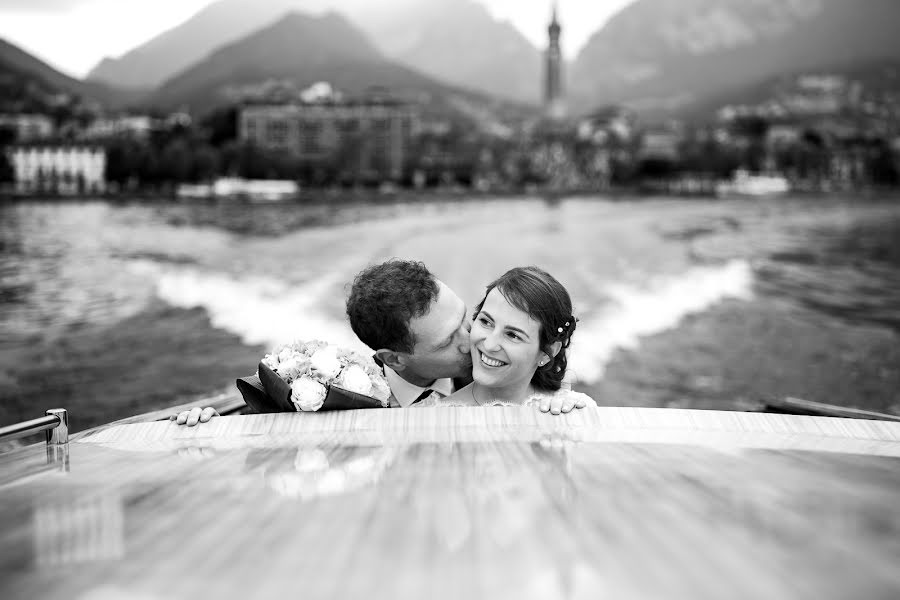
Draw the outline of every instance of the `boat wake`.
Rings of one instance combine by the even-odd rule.
[[[641,338],[658,334],[676,328],[685,317],[705,311],[726,298],[749,299],[752,295],[753,274],[750,264],[743,260],[734,260],[723,265],[695,267],[678,276],[655,279],[640,287],[616,282],[597,283],[596,297],[603,299],[598,308],[584,307],[583,314],[587,315],[578,325],[578,333],[573,339],[569,364],[573,381],[592,383],[601,380],[607,366],[617,350],[633,350],[639,347]]]
[[[208,314],[213,326],[237,334],[247,345],[263,345],[269,348],[296,340],[321,339],[368,353],[370,352],[355,336],[345,320],[329,314],[325,309],[325,302],[345,282],[337,273],[318,277],[305,283],[290,283],[269,277],[255,276],[240,277],[225,273],[205,272],[197,268],[160,264],[147,261],[137,261],[131,264],[133,269],[156,280],[156,295],[170,305],[183,309],[203,308]]]
[[[207,272],[190,265],[164,264],[141,260],[131,263],[134,270],[155,280],[157,296],[172,306],[186,309],[203,308],[209,315],[212,325],[238,335],[247,344],[271,347],[298,339],[322,339],[367,353],[371,352],[354,336],[341,311],[333,307],[336,291],[345,283],[343,273],[336,272],[301,283],[289,283],[272,278],[256,276],[241,277],[225,273]],[[676,327],[686,316],[702,312],[725,298],[748,299],[751,295],[753,277],[749,262],[733,261],[723,265],[695,267],[678,276],[654,279],[639,287],[619,282],[602,282],[595,284],[594,306],[585,306],[588,302],[579,302],[583,317],[573,342],[569,363],[574,381],[590,383],[601,379],[609,362],[616,351],[622,349],[633,350],[639,346],[641,338],[658,334]]]

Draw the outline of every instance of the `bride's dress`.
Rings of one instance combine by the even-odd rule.
[[[583,399],[588,407],[597,407],[596,401],[586,394],[563,388],[555,392],[542,392],[536,391],[528,398],[521,402],[509,402],[497,400],[493,401],[476,401],[472,393],[473,383],[459,390],[450,396],[443,398],[438,398],[434,395],[416,403],[414,407],[456,407],[479,406],[540,406],[542,399],[557,398],[561,396],[569,396],[574,400]]]

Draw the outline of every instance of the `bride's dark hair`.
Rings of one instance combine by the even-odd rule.
[[[529,266],[513,268],[488,285],[484,297],[475,309],[473,318],[480,312],[488,295],[493,289],[497,289],[511,305],[527,314],[540,324],[539,341],[539,348],[550,357],[550,362],[536,370],[530,383],[537,389],[543,391],[554,391],[559,390],[567,368],[567,358],[566,353],[576,326],[576,320],[572,314],[572,303],[569,294],[563,285],[545,271],[537,267]],[[561,342],[560,351],[553,357],[552,346],[557,341]]]

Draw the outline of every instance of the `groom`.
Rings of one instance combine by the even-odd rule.
[[[346,308],[351,327],[360,340],[375,351],[374,358],[383,368],[395,402],[392,406],[407,408],[432,395],[446,396],[471,382],[472,365],[469,342],[470,319],[464,302],[420,262],[394,259],[365,269],[357,275],[352,284]],[[177,423],[191,426],[207,421],[217,414],[213,408],[194,407],[177,415]],[[575,406],[569,394],[562,398],[555,396],[543,399],[539,410],[554,414],[569,413]]]
[[[465,303],[445,284],[439,280],[420,262],[394,259],[365,269],[353,280],[346,307],[351,328],[360,340],[374,350],[374,359],[383,369],[397,406],[406,408],[431,395],[446,396],[471,382],[472,365],[469,342],[470,321]]]

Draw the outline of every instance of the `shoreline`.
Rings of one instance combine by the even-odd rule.
[[[676,192],[631,185],[596,189],[583,188],[559,189],[542,188],[537,186],[517,189],[502,189],[483,191],[465,188],[433,188],[421,190],[398,188],[387,191],[371,188],[344,189],[340,188],[307,188],[293,197],[276,200],[262,200],[245,197],[219,197],[181,198],[172,192],[139,192],[95,194],[21,194],[0,192],[0,204],[33,203],[82,203],[88,201],[102,201],[113,205],[154,204],[195,206],[214,205],[261,206],[298,205],[350,205],[362,202],[375,205],[419,201],[433,202],[498,200],[530,198],[542,199],[550,203],[570,199],[593,198],[606,201],[660,199],[725,202],[734,200],[759,201],[777,200],[781,198],[802,199],[827,199],[857,197],[867,200],[894,200],[900,202],[900,188],[871,186],[866,188],[822,190],[798,189],[782,194],[762,196],[720,195],[709,193]]]

